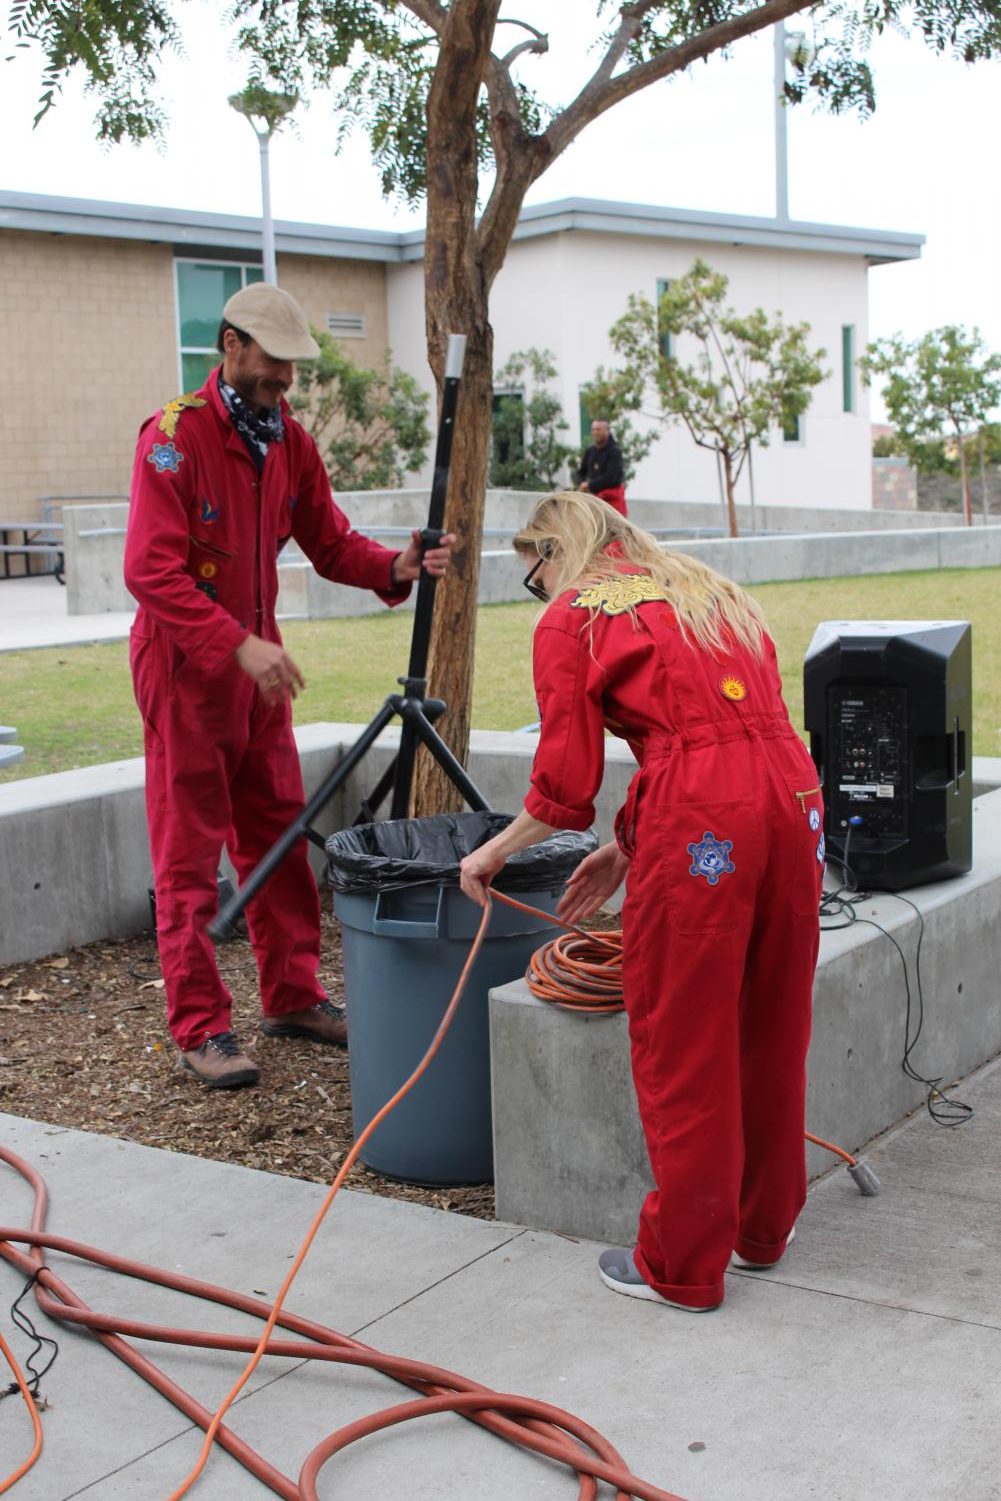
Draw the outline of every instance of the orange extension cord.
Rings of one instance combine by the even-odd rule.
[[[599,1480],[615,1487],[616,1501],[683,1501],[678,1497],[634,1476],[609,1442],[583,1421],[550,1404],[492,1391],[448,1370],[377,1351],[331,1329],[283,1311],[283,1301],[335,1197],[369,1136],[427,1069],[451,1023],[472,966],[481,947],[492,910],[489,898],[470,953],[429,1049],[409,1079],[373,1119],[348,1154],[318,1212],[273,1305],[179,1274],[147,1266],[44,1231],[48,1194],[42,1178],[31,1166],[0,1145],[0,1160],[17,1170],[35,1191],[31,1228],[0,1227],[0,1256],[28,1276],[37,1276],[35,1295],[40,1311],[59,1321],[83,1326],[206,1432],[203,1449],[193,1470],[169,1498],[180,1501],[197,1481],[216,1441],[284,1501],[318,1501],[316,1479],[326,1460],[355,1440],[408,1419],[446,1410],[460,1412],[497,1435],[564,1464],[579,1477],[578,1501],[596,1501]],[[284,1475],[222,1423],[226,1412],[265,1354],[298,1360],[315,1359],[375,1369],[421,1393],[422,1397],[343,1426],[313,1449],[295,1481]],[[259,1340],[150,1324],[93,1311],[48,1267],[43,1254],[48,1248],[144,1281],[255,1315],[266,1321]],[[250,1353],[248,1364],[214,1416],[123,1338]],[[35,1404],[6,1344],[0,1343],[31,1413],[36,1436],[33,1454],[0,1484],[0,1494],[10,1490],[41,1453],[41,1429]],[[296,1339],[272,1338],[276,1325],[297,1335]],[[509,905],[535,911],[499,893],[494,894]]]
[[[533,955],[525,979],[535,996],[569,1011],[592,1014],[611,1014],[624,1010],[622,983],[622,930],[590,931],[574,928],[539,948]],[[843,1149],[807,1131],[805,1139],[843,1159],[850,1168],[859,1168],[859,1160]],[[498,891],[493,893],[496,899],[522,911],[538,916],[546,915]]]

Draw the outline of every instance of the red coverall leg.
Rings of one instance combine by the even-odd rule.
[[[603,500],[624,517],[628,517],[625,496],[625,486],[620,485],[598,492],[596,497]]]
[[[656,1186],[641,1211],[635,1261],[646,1278],[665,1298],[695,1307],[713,1307],[723,1300],[723,1275],[732,1250],[762,1262],[778,1259],[805,1198],[805,1067],[818,936],[817,905],[823,868],[810,810],[821,808],[812,766],[800,741],[747,735],[720,744],[709,726],[702,742],[645,760],[635,794],[634,850],[623,914],[625,993],[637,1097]],[[706,834],[731,845],[715,883],[690,872]]]
[[[217,869],[223,846],[228,844],[241,881],[303,807],[303,790],[288,704],[268,709],[250,680],[235,664],[212,674],[200,673],[189,662],[172,671],[173,650],[162,637],[133,639],[132,661],[137,700],[143,716],[146,751],[146,801],[157,903],[157,939],[171,1034],[182,1052],[200,1046],[207,1036],[231,1029],[231,996],[222,981],[207,928],[218,908]],[[325,998],[317,978],[320,944],[318,895],[303,842],[296,845],[246,911],[259,974],[262,1010],[270,1016],[310,1006]]]

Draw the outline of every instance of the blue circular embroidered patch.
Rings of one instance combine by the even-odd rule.
[[[809,825],[811,830],[815,832],[819,829],[820,823],[820,814],[817,808],[810,808],[809,817]]]
[[[686,850],[693,857],[689,872],[695,879],[703,875],[710,886],[716,886],[722,874],[734,872],[735,866],[729,858],[729,854],[733,847],[732,840],[717,840],[712,832],[705,831],[702,840],[688,845]]]
[[[176,473],[185,456],[176,447],[172,441],[164,444],[154,444],[147,460],[154,465],[158,473],[168,472]]]
[[[824,863],[826,856],[826,851],[825,838],[822,832],[818,841],[816,855],[818,863]]]

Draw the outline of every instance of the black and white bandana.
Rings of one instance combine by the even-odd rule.
[[[256,411],[245,402],[235,389],[223,381],[220,375],[219,384],[220,394],[234,425],[246,443],[260,471],[271,443],[283,441],[284,435],[283,417],[280,407]]]

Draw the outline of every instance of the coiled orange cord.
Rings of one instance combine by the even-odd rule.
[[[525,978],[533,994],[538,998],[570,1011],[594,1014],[612,1014],[624,1010],[622,983],[623,930],[590,931],[567,925],[569,931],[544,945],[533,954]],[[844,1160],[850,1168],[859,1168],[858,1160],[842,1148],[806,1131],[806,1139]],[[552,916],[495,890],[492,896],[507,905],[536,916]]]

